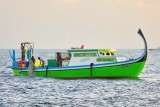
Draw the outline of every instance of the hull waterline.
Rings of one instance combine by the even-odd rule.
[[[144,62],[132,63],[133,64],[122,65],[112,66],[96,68],[91,68],[93,69],[89,68],[77,69],[59,70],[49,70],[47,71],[44,69],[33,72],[35,73],[35,76],[49,77],[64,78],[93,78],[97,77],[98,78],[105,77],[109,78],[110,77],[137,77],[141,72],[145,64],[145,60]],[[22,76],[28,76],[28,70],[16,70],[15,68],[14,72],[15,72],[14,74]]]

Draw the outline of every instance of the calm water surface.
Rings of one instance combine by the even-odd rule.
[[[66,80],[50,78],[36,77],[25,77],[13,76],[12,69],[8,68],[11,66],[11,60],[7,50],[0,50],[0,107],[62,107],[69,107],[73,106],[80,107],[120,107],[129,106],[136,107],[140,106],[145,107],[160,107],[160,50],[149,51],[147,62],[142,72],[139,76],[139,78],[133,79],[78,79]],[[40,56],[44,59],[50,58],[54,58],[54,55],[51,50],[36,50],[35,55],[36,57]],[[118,50],[119,53],[118,56],[132,56],[136,57],[140,55],[142,51],[128,50]],[[17,57],[20,54],[18,49]]]

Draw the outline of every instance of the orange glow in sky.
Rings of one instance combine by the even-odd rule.
[[[65,49],[69,48],[73,46],[79,46],[83,44],[85,45],[85,48],[116,48],[114,49],[123,48],[143,48],[143,43],[141,39],[137,34],[138,29],[141,28],[146,38],[149,48],[155,48],[160,47],[160,30],[159,32],[160,24],[160,0],[0,0],[0,38],[0,49],[11,48],[9,49],[19,48],[19,43],[27,41],[35,41],[35,47],[41,49],[55,49]]]

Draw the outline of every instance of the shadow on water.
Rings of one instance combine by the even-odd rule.
[[[139,77],[96,77],[90,78],[86,78],[82,77],[84,78],[55,78],[53,79],[60,80],[125,80],[123,81],[128,80],[134,80],[143,81],[143,79]],[[51,78],[53,77],[48,77]]]

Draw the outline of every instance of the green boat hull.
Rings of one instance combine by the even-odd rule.
[[[93,68],[95,67],[91,68],[93,69],[89,68],[77,69],[59,70],[52,70],[48,69],[47,73],[46,70],[41,70],[43,71],[38,70],[37,72],[35,69],[35,76],[49,77],[60,78],[91,78],[98,77],[96,78],[101,77],[138,77],[138,76],[141,72],[145,64],[145,61],[141,62],[138,62],[125,65],[110,66],[102,67]],[[22,71],[17,69],[12,70],[14,71],[14,75],[24,76],[28,76],[28,70],[24,71],[23,69]]]

